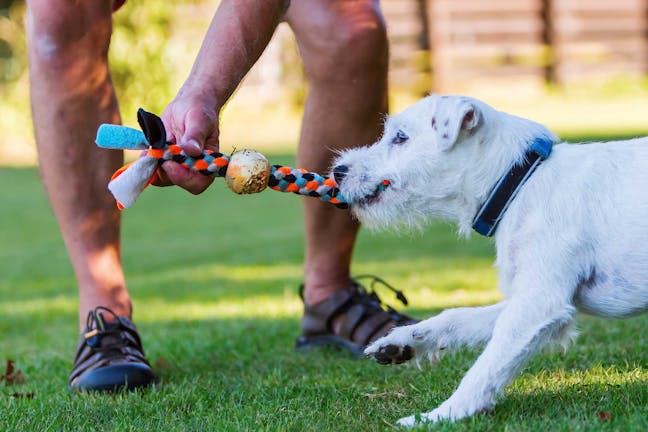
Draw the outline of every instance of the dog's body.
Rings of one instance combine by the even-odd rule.
[[[576,310],[607,317],[625,317],[648,310],[648,137],[622,142],[554,146],[552,153],[527,180],[502,217],[495,235],[500,288],[507,298],[492,306],[452,309],[414,325],[398,328],[369,346],[365,352],[383,363],[400,363],[407,360],[436,359],[439,354],[464,346],[487,345],[452,396],[437,408],[420,416],[422,421],[456,420],[493,407],[498,394],[533,354],[551,340],[569,337]],[[557,140],[553,134],[539,124],[494,110],[482,102],[459,96],[429,96],[386,122],[384,136],[373,146],[347,151],[335,161],[341,190],[360,220],[372,227],[418,226],[429,217],[439,217],[457,222],[460,234],[469,234],[474,217],[496,183],[515,164],[520,163],[534,138]],[[399,424],[414,425],[414,415],[400,420]]]

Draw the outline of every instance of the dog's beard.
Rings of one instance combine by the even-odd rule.
[[[458,217],[461,208],[468,206],[462,196],[455,193],[453,188],[428,188],[429,182],[411,182],[411,179],[405,179],[401,177],[392,183],[390,187],[368,202],[359,199],[350,206],[355,217],[365,226],[373,231],[391,231],[406,234],[419,234],[432,219],[440,220],[457,224],[459,237],[468,237],[471,231],[471,225],[472,217],[466,218]]]
[[[360,203],[351,206],[352,211],[355,216],[363,225],[372,230],[380,231],[384,230],[405,233],[409,233],[421,230],[428,220],[428,215],[424,212],[420,210],[420,203],[400,199],[402,196],[403,191],[390,190],[382,192],[378,198],[369,203]]]

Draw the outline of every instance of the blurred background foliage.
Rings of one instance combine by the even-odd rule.
[[[160,112],[172,97],[188,72],[193,58],[199,47],[199,42],[216,5],[215,1],[198,3],[190,0],[176,0],[172,8],[165,0],[130,1],[115,14],[114,33],[110,52],[112,73],[125,120],[134,119],[137,107],[144,106],[155,112]],[[26,6],[24,0],[0,0],[0,137],[0,147],[5,155],[0,161],[10,159],[20,162],[33,160],[32,131],[29,104],[27,43],[25,31],[25,16]],[[172,43],[168,43],[174,33],[183,33]],[[205,13],[195,13],[197,4]]]
[[[136,125],[136,112],[138,107],[145,107],[150,111],[160,113],[175,94],[188,74],[219,0],[178,0],[172,3],[162,0],[128,1],[114,16],[114,31],[110,52],[111,70],[117,93],[124,123],[130,125]],[[25,31],[25,17],[26,5],[24,0],[0,0],[0,165],[32,164],[35,159],[35,152],[30,114],[27,43]],[[294,91],[286,96],[287,106],[267,116],[269,124],[280,119],[299,119],[296,110],[303,102],[305,91],[303,76],[294,44],[290,39],[283,38],[277,53],[283,61],[292,65],[286,68],[285,74]],[[258,130],[249,131],[249,123],[240,126],[247,129],[249,139],[253,145],[265,140],[285,142],[288,146],[296,139],[298,132],[297,124],[287,135],[282,134],[280,138],[272,138],[272,133],[263,133]],[[231,130],[234,135],[239,130],[236,124]]]
[[[136,125],[136,109],[141,106],[153,112],[161,112],[182,84],[188,73],[219,0],[178,0],[172,3],[161,0],[130,0],[114,16],[114,32],[110,54],[112,73],[125,125]],[[501,109],[542,122],[567,138],[592,136],[648,134],[648,127],[644,113],[648,111],[648,85],[644,76],[607,75],[604,80],[588,81],[578,75],[568,85],[557,86],[506,75],[493,68],[490,56],[483,64],[456,69],[479,77],[481,68],[498,71],[477,79],[464,80],[451,73],[462,88],[440,89],[445,92],[462,93],[481,98]],[[307,86],[293,37],[286,25],[281,25],[271,44],[223,113],[221,125],[221,143],[225,151],[235,147],[281,150],[293,149],[298,138],[300,112],[307,93]],[[29,102],[27,47],[25,31],[25,0],[0,0],[0,165],[34,164],[35,156]],[[431,52],[419,34],[422,10],[406,9],[406,5],[423,4],[425,0],[383,0],[392,47],[391,109],[396,112],[430,90],[431,74],[426,64]],[[472,31],[472,26],[449,26],[459,32]],[[473,55],[483,55],[482,51],[476,48],[471,51]],[[456,41],[470,43],[474,40],[463,38]],[[406,53],[404,40],[411,42]],[[508,64],[500,65],[505,70],[513,66]],[[513,65],[519,69],[526,65]]]
[[[161,112],[174,95],[188,74],[211,18],[218,4],[218,0],[178,0],[171,3],[164,0],[148,0],[144,1],[128,1],[114,16],[114,30],[110,54],[111,71],[125,120],[135,113],[139,106],[146,106],[151,112]]]
[[[0,81],[3,85],[18,80],[26,68],[26,43],[23,37],[22,24],[21,18],[24,10],[24,4],[22,1],[10,0],[0,0],[0,16],[2,20],[0,22]]]
[[[27,45],[24,34],[24,16],[25,6],[24,1],[12,0],[0,0],[0,151],[7,156],[0,157],[0,161],[4,159],[28,159],[33,158],[33,146],[25,145],[31,141],[31,124],[29,116],[29,98],[27,68]]]
[[[202,38],[194,39],[191,31],[184,32],[186,43],[168,44],[173,31],[198,25],[202,29],[206,28],[213,10],[217,6],[213,3],[202,2],[206,13],[193,18],[186,12],[180,17],[176,15],[182,5],[195,5],[196,1],[186,0],[176,0],[173,7],[163,0],[130,1],[115,14],[114,33],[110,53],[113,78],[125,111],[131,111],[133,107],[129,102],[145,103],[153,110],[160,110],[171,97],[182,78],[176,71],[178,64],[188,65],[197,50],[197,44]],[[26,8],[24,0],[0,0],[0,61],[1,69],[0,84],[3,100],[3,108],[23,104],[28,93],[27,82],[27,71],[28,65],[24,18]],[[183,77],[188,68],[181,68]],[[178,23],[179,18],[184,18],[182,24]]]

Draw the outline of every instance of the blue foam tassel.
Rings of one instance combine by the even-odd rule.
[[[146,150],[149,146],[145,136],[143,132],[139,130],[119,125],[107,124],[102,124],[97,131],[96,143],[100,148],[114,149],[137,150]]]

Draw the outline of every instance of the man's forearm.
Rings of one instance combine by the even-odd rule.
[[[211,23],[191,72],[182,91],[193,91],[198,90],[213,97],[219,109],[224,104],[265,49],[278,25],[281,21],[288,6],[290,0],[223,0],[220,5]]]

